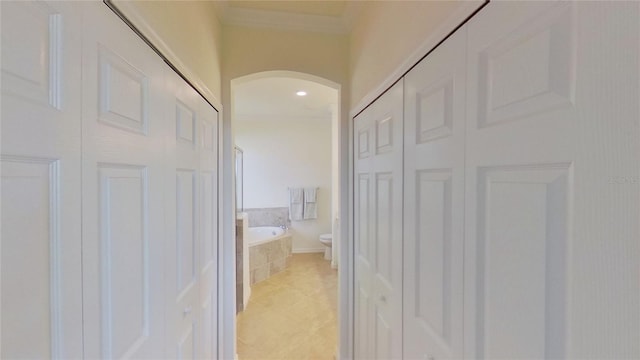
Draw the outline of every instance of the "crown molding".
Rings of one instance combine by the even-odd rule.
[[[243,26],[248,27],[313,32],[333,34],[346,34],[350,32],[354,23],[361,11],[363,4],[362,2],[348,2],[344,12],[341,17],[303,14],[275,11],[230,7],[227,1],[214,1],[215,6],[219,20],[227,25]]]

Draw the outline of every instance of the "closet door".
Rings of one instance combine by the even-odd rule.
[[[403,297],[404,357],[408,359],[458,359],[463,357],[463,305],[464,151],[465,143],[466,28],[462,28],[446,41],[405,76],[404,187],[404,263]]]
[[[355,175],[354,179],[355,263],[355,357],[359,359],[397,359],[402,357],[402,187],[403,86],[401,81],[354,119]]]
[[[80,12],[76,5],[65,2],[4,2],[0,3],[2,44],[1,105],[1,179],[0,292],[1,296],[0,359],[65,359],[82,357],[81,229],[79,219],[81,213],[80,186],[81,87],[80,66]]]
[[[468,25],[468,88],[467,126],[465,328],[466,357],[494,359],[519,358],[634,358],[640,357],[640,307],[638,287],[639,249],[639,186],[636,180],[639,173],[638,101],[639,7],[637,3],[583,2],[497,2],[488,4]]]
[[[201,196],[200,211],[201,216],[200,227],[200,249],[199,253],[200,299],[198,304],[200,308],[200,323],[202,338],[198,352],[198,359],[213,359],[217,357],[217,314],[218,304],[217,300],[218,238],[218,133],[219,126],[217,111],[199,96],[198,101],[200,117],[198,125],[200,129],[199,143],[200,153],[200,174],[199,183]]]
[[[85,3],[83,58],[83,168],[82,172],[83,216],[83,265],[85,353],[87,358],[158,358],[164,355],[163,257],[164,241],[164,140],[166,115],[172,108],[163,103],[164,79],[164,65],[154,52],[102,3]]]
[[[191,88],[175,73],[168,72],[168,97],[166,102],[171,105],[170,118],[170,131],[167,140],[169,158],[167,162],[169,176],[166,183],[167,205],[166,233],[167,237],[167,273],[166,278],[168,333],[168,356],[177,359],[195,359],[198,355],[198,342],[201,337],[201,308],[204,303],[200,298],[200,261],[204,256],[200,240],[201,207],[208,204],[200,205],[205,199],[201,196],[202,190],[200,183],[204,181],[199,170],[200,166],[200,152],[203,120],[199,104],[199,95]]]

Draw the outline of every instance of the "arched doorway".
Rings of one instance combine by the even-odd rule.
[[[231,81],[230,93],[231,137],[237,147],[236,154],[242,154],[244,163],[236,175],[242,174],[242,181],[236,181],[236,200],[243,198],[243,202],[235,206],[245,214],[245,228],[238,231],[245,239],[238,249],[236,267],[237,275],[236,307],[244,311],[237,316],[237,350],[240,359],[260,357],[295,357],[296,352],[313,352],[317,356],[331,358],[336,355],[338,333],[337,300],[339,254],[340,175],[339,170],[340,124],[340,85],[322,78],[303,73],[284,71],[269,71],[244,76]],[[275,240],[278,245],[262,243],[255,245],[248,245],[247,227],[266,227],[285,227],[290,240]],[[292,211],[291,190],[303,190],[316,189],[315,216],[308,216],[305,203],[305,215],[298,219]],[[332,247],[328,249],[318,239],[324,234],[332,234]],[[292,254],[284,262],[279,249],[288,249]]]

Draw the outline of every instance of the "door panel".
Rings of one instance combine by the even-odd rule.
[[[405,76],[404,186],[405,190],[404,213],[404,315],[404,353],[406,358],[461,358],[463,353],[462,293],[463,283],[464,170],[465,123],[466,41],[466,29],[462,28],[439,47],[426,59]]]
[[[89,3],[84,6],[86,23],[83,44],[83,138],[82,189],[84,327],[85,356],[93,358],[156,358],[164,356],[164,308],[161,300],[164,284],[157,277],[163,272],[164,206],[163,180],[164,176],[162,139],[164,133],[166,109],[161,96],[164,86],[161,60],[111,12],[106,12],[102,3]]]
[[[166,164],[168,173],[175,174],[166,180],[167,206],[167,237],[166,250],[171,256],[167,257],[167,281],[169,285],[167,289],[168,340],[170,348],[169,353],[180,359],[196,359],[198,352],[197,346],[201,337],[201,329],[205,324],[199,322],[200,304],[199,297],[201,245],[200,240],[201,202],[203,202],[201,185],[199,144],[201,116],[198,105],[198,95],[175,74],[167,71],[166,75],[168,92],[166,102],[172,107],[169,131],[167,133],[167,143],[169,158]]]
[[[167,280],[170,285],[167,292],[167,309],[169,320],[167,337],[173,348],[170,352],[182,359],[213,358],[217,353],[217,304],[218,210],[218,113],[177,75],[169,71],[167,75],[168,92],[166,102],[174,107],[171,125],[167,134],[167,146],[168,152],[167,171],[175,175],[166,181],[167,205],[167,251],[176,253],[167,259]]]
[[[197,214],[196,203],[197,196],[196,191],[196,175],[193,169],[186,170],[177,170],[176,175],[176,196],[177,202],[176,211],[177,237],[176,255],[177,285],[178,294],[182,294],[188,290],[194,283],[196,279],[195,269],[196,237],[196,218]]]
[[[484,339],[482,351],[488,358],[543,358],[563,354],[566,324],[565,295],[567,259],[566,255],[569,165],[565,164],[526,167],[506,167],[483,169],[480,177],[482,194],[479,205],[486,211],[480,215],[480,228],[478,234],[480,270],[476,275],[480,297],[478,307],[484,311],[477,316],[485,323],[483,330]]]
[[[355,143],[357,147],[355,198],[356,271],[355,275],[356,311],[356,344],[355,353],[357,358],[367,358],[386,359],[402,357],[402,299],[400,295],[402,283],[402,121],[402,84],[400,83],[390,90],[355,119]]]
[[[199,108],[202,115],[199,125],[201,129],[200,152],[201,219],[200,224],[201,228],[200,233],[200,299],[198,305],[200,309],[200,318],[202,338],[199,345],[198,358],[214,359],[217,353],[217,294],[218,222],[218,141],[218,113],[207,103],[199,97]]]
[[[465,356],[476,358],[627,358],[640,356],[640,346],[637,340],[640,323],[626,320],[640,317],[638,283],[627,274],[639,266],[637,256],[633,260],[626,254],[638,252],[638,186],[622,186],[611,181],[611,177],[637,174],[640,166],[637,160],[639,138],[627,136],[637,132],[638,66],[626,60],[638,57],[638,42],[624,34],[638,34],[639,6],[634,3],[590,3],[520,2],[516,3],[492,3],[469,23],[467,134],[466,163]]]
[[[127,353],[138,344],[143,342],[149,331],[149,269],[145,264],[149,255],[148,234],[144,218],[148,216],[148,181],[145,167],[125,166],[99,166],[99,217],[103,222],[100,230],[101,244],[101,296],[103,301],[101,319],[105,335],[103,339],[104,357],[127,357]]]
[[[1,288],[0,359],[52,358],[82,358],[82,343],[81,230],[79,219],[81,213],[80,188],[81,83],[80,74],[80,11],[70,3],[35,1],[24,2],[0,2],[2,44],[1,83],[2,89],[0,157],[1,227],[0,260]]]

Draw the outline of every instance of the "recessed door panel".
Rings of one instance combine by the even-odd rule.
[[[59,162],[45,159],[2,157],[2,239],[21,239],[3,243],[1,264],[2,268],[2,358],[48,358],[60,354],[62,346],[58,334],[61,328],[62,310],[60,299],[61,242],[59,230],[59,222],[60,212],[58,178]],[[38,326],[33,325],[37,319]]]
[[[555,166],[485,169],[481,170],[481,186],[483,190],[480,206],[484,210],[479,230],[480,260],[481,267],[477,274],[478,288],[478,309],[483,338],[477,345],[484,358],[533,358],[561,356],[566,346],[565,333],[567,315],[565,310],[566,258],[568,203],[569,198],[568,185],[569,166],[561,164]]]
[[[99,45],[99,93],[100,99],[99,104],[100,108],[99,119],[106,124],[134,132],[145,134],[148,128],[149,86],[148,76],[142,71],[134,67],[124,59],[116,54],[107,47]]]
[[[394,245],[392,236],[393,232],[392,202],[394,197],[393,190],[393,179],[391,173],[376,173],[375,196],[375,218],[374,222],[375,226],[375,239],[376,259],[375,264],[377,268],[377,275],[389,284],[389,286],[394,286],[392,273],[396,270],[393,263],[394,259],[389,256]]]
[[[358,181],[358,192],[356,204],[357,208],[356,213],[358,214],[357,225],[358,227],[356,231],[358,235],[356,243],[356,247],[357,255],[367,259],[369,258],[369,230],[370,226],[369,221],[370,211],[369,198],[370,200],[369,179],[369,174],[360,174]]]
[[[415,295],[415,308],[405,310],[413,313],[416,318],[422,321],[422,327],[441,338],[443,342],[450,343],[451,331],[451,281],[451,225],[452,221],[451,210],[451,178],[449,172],[420,172],[417,177],[416,195],[417,203],[417,215],[420,221],[417,225],[417,233],[415,246],[417,250],[414,255],[417,266],[414,286],[416,290]]]
[[[195,171],[181,169],[177,171],[176,182],[176,197],[177,201],[176,212],[177,236],[176,241],[177,277],[177,295],[183,293],[195,280],[196,213],[196,200]]]
[[[216,198],[216,192],[214,174],[209,171],[204,171],[201,173],[202,211],[202,229],[201,233],[202,245],[202,270],[215,260],[217,241],[217,221],[215,209],[217,205]]]
[[[2,44],[6,51],[2,51],[2,91],[6,92],[37,104],[60,109],[61,105],[61,81],[67,80],[62,78],[63,62],[76,61],[78,59],[68,59],[69,53],[63,54],[62,40],[69,41],[66,37],[68,32],[63,30],[63,25],[70,25],[68,17],[70,13],[65,9],[61,11],[58,6],[42,1],[30,1],[28,2],[8,2],[2,5],[3,12],[2,21]]]
[[[135,352],[149,332],[149,285],[150,275],[148,271],[149,250],[148,235],[148,208],[146,172],[145,168],[113,165],[99,165],[100,193],[100,216],[101,220],[100,243],[102,316],[103,356],[107,358],[119,358],[126,357]]]

